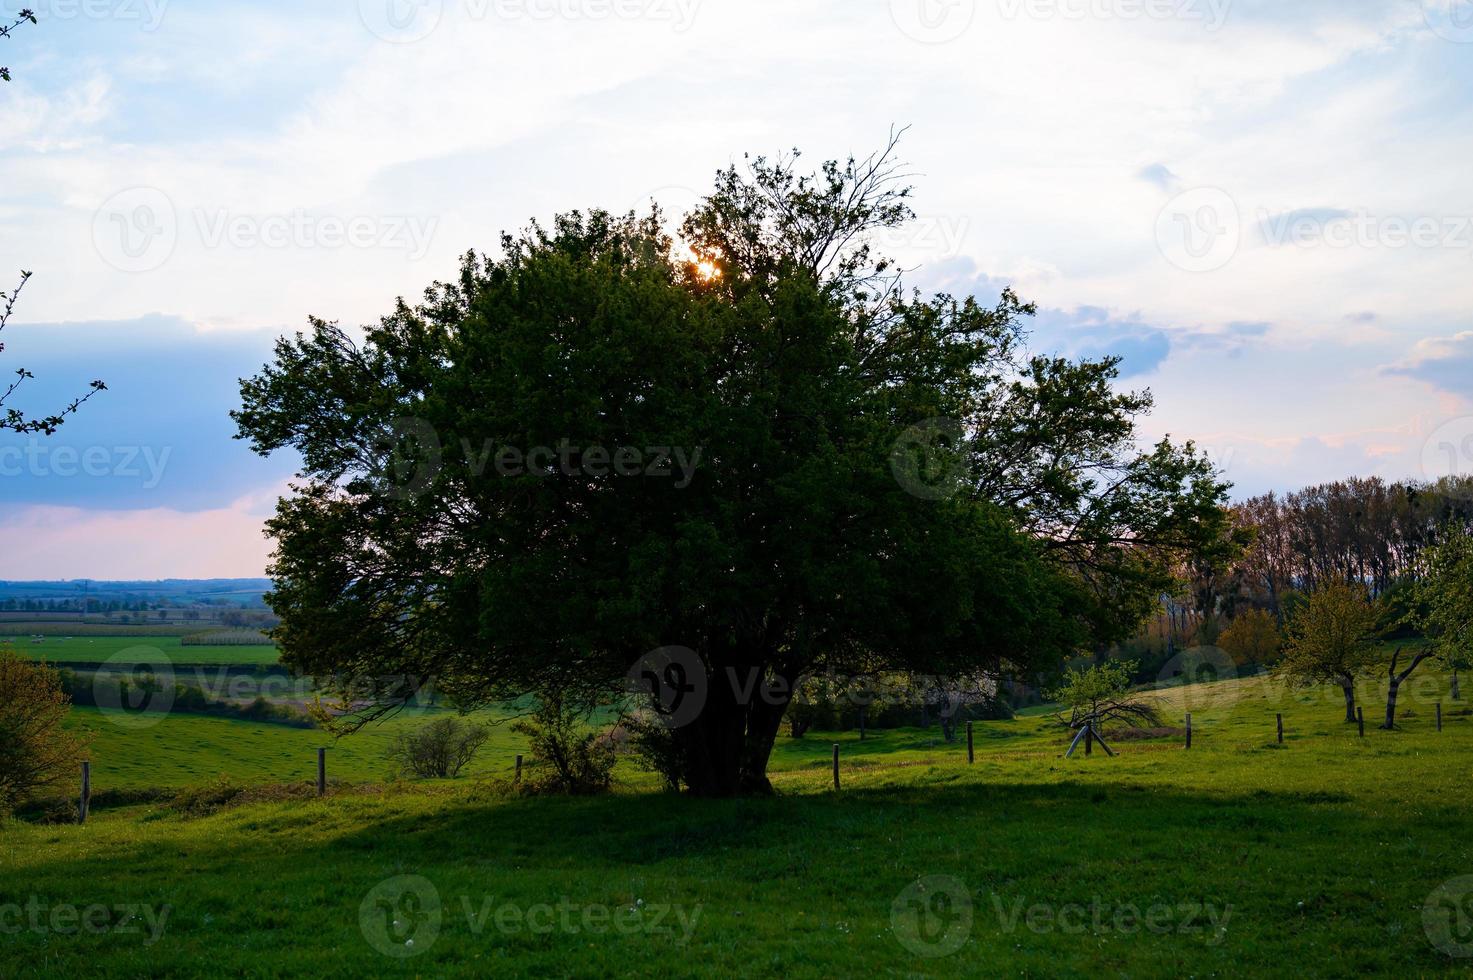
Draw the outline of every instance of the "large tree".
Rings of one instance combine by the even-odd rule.
[[[501,241],[499,256],[467,256],[458,279],[398,307],[358,341],[330,322],[278,343],[274,362],[243,383],[238,433],[264,455],[290,445],[303,455],[303,480],[268,525],[277,543],[271,570],[284,661],[298,671],[355,680],[341,723],[354,726],[394,708],[428,675],[465,707],[530,693],[591,705],[609,697],[650,650],[662,650],[655,674],[687,687],[701,710],[671,713],[686,787],[704,796],[767,791],[766,761],[792,691],[805,675],[900,670],[947,676],[1051,671],[1068,652],[1125,637],[1168,589],[1184,555],[1225,549],[1224,483],[1191,445],[1137,448],[1135,422],[1150,406],[1149,393],[1119,391],[1115,358],[1078,362],[1025,355],[1023,322],[1034,310],[1007,291],[994,303],[906,292],[893,266],[869,250],[871,234],[909,221],[908,190],[889,151],[799,175],[792,156],[727,169],[672,242],[660,218],[573,212]],[[683,464],[672,474],[650,462],[667,451]]]

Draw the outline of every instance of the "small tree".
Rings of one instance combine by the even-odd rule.
[[[8,813],[38,790],[61,782],[73,772],[74,765],[85,756],[85,743],[77,736],[64,730],[63,726],[71,701],[63,689],[59,672],[49,666],[24,660],[8,646],[0,646],[0,817]]]
[[[1238,615],[1220,635],[1217,643],[1232,656],[1235,662],[1242,665],[1269,666],[1277,660],[1282,644],[1282,640],[1277,621],[1273,615],[1265,610],[1253,608]]]
[[[1067,725],[1076,730],[1087,725],[1097,734],[1104,723],[1112,721],[1122,722],[1132,727],[1142,727],[1159,724],[1159,713],[1154,703],[1130,692],[1131,679],[1139,665],[1136,661],[1110,661],[1082,668],[1070,668],[1066,673],[1062,684],[1048,696],[1070,708],[1071,715]]]
[[[400,774],[410,774],[422,778],[456,778],[490,736],[489,728],[481,724],[464,722],[452,716],[446,716],[409,732],[401,732],[393,742],[387,754],[390,759],[397,764]]]
[[[1344,693],[1347,722],[1356,722],[1354,681],[1372,670],[1376,660],[1376,644],[1381,614],[1364,585],[1333,582],[1310,594],[1302,608],[1290,619],[1288,631],[1290,636],[1277,672],[1295,687],[1328,682],[1338,684]]]

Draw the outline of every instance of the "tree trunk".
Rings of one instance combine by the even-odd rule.
[[[1354,686],[1353,682],[1344,682],[1343,680],[1341,685],[1343,690],[1346,708],[1346,717],[1345,719],[1347,723],[1356,723],[1355,700]]]
[[[1390,682],[1384,725],[1380,726],[1385,730],[1393,730],[1395,722],[1395,712],[1400,684],[1400,680],[1393,676]]]
[[[1452,671],[1451,682],[1451,700],[1461,700],[1459,686],[1458,670],[1455,666]]]
[[[717,671],[709,680],[704,707],[694,720],[677,730],[676,736],[684,750],[683,779],[691,795],[709,798],[772,794],[772,788],[765,769],[794,689],[790,678],[777,677],[780,683],[768,689],[759,683],[744,692],[725,671]]]
[[[1421,652],[1414,655],[1406,669],[1398,675],[1396,668],[1403,650],[1399,647],[1393,656],[1388,673],[1389,683],[1389,688],[1385,722],[1381,728],[1387,730],[1393,730],[1395,723],[1395,710],[1399,687],[1408,678],[1424,659],[1431,655],[1430,650],[1424,648]]]

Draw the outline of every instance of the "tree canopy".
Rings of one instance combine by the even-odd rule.
[[[1181,558],[1227,548],[1226,486],[1192,445],[1137,448],[1135,422],[1151,405],[1149,393],[1117,391],[1117,358],[1076,361],[1026,355],[1024,322],[1034,309],[1007,290],[995,303],[907,291],[892,264],[871,252],[870,235],[912,218],[894,149],[799,174],[796,154],[726,169],[673,240],[658,210],[644,216],[573,211],[501,239],[499,255],[466,255],[457,280],[433,285],[417,305],[401,302],[359,341],[335,324],[313,319],[311,333],[278,341],[274,362],[243,383],[237,433],[263,455],[290,445],[302,453],[304,477],[269,523],[282,660],[296,670],[355,681],[341,723],[358,724],[402,702],[428,676],[464,707],[537,692],[588,706],[609,698],[650,650],[685,649],[699,712],[678,724],[687,788],[707,796],[767,791],[767,755],[794,686],[813,671],[1039,674],[1080,648],[1126,637],[1167,588]]]

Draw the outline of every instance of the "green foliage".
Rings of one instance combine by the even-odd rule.
[[[1274,616],[1265,609],[1250,608],[1242,611],[1230,622],[1218,639],[1218,644],[1231,655],[1238,665],[1272,666],[1277,660],[1284,641],[1278,623]]]
[[[85,741],[63,727],[71,701],[62,688],[58,671],[44,664],[35,664],[21,658],[7,645],[0,645],[0,818],[40,790],[70,778],[85,754]]]
[[[1115,720],[1135,727],[1160,724],[1159,714],[1153,702],[1131,692],[1132,679],[1140,665],[1133,661],[1107,660],[1101,663],[1069,668],[1058,688],[1048,695],[1054,700],[1071,709],[1070,727],[1079,727],[1085,720],[1091,720],[1098,726]]]
[[[513,730],[528,737],[531,753],[529,763],[525,768],[523,789],[529,792],[577,795],[594,795],[607,792],[612,784],[612,773],[616,757],[613,743],[587,724],[587,713],[556,699],[546,699],[530,717],[513,724]]]
[[[644,713],[624,718],[622,723],[629,736],[629,745],[640,768],[657,775],[666,789],[672,791],[680,791],[682,778],[688,766],[684,744],[671,729],[651,713]]]
[[[1417,620],[1426,635],[1435,642],[1439,658],[1451,668],[1466,669],[1473,665],[1473,538],[1463,525],[1448,525],[1438,541],[1424,552],[1422,574],[1415,591]]]
[[[1348,685],[1371,672],[1380,660],[1377,638],[1383,623],[1383,612],[1363,585],[1334,581],[1309,594],[1302,608],[1288,623],[1288,639],[1278,671],[1281,676],[1300,686],[1324,682]]]

